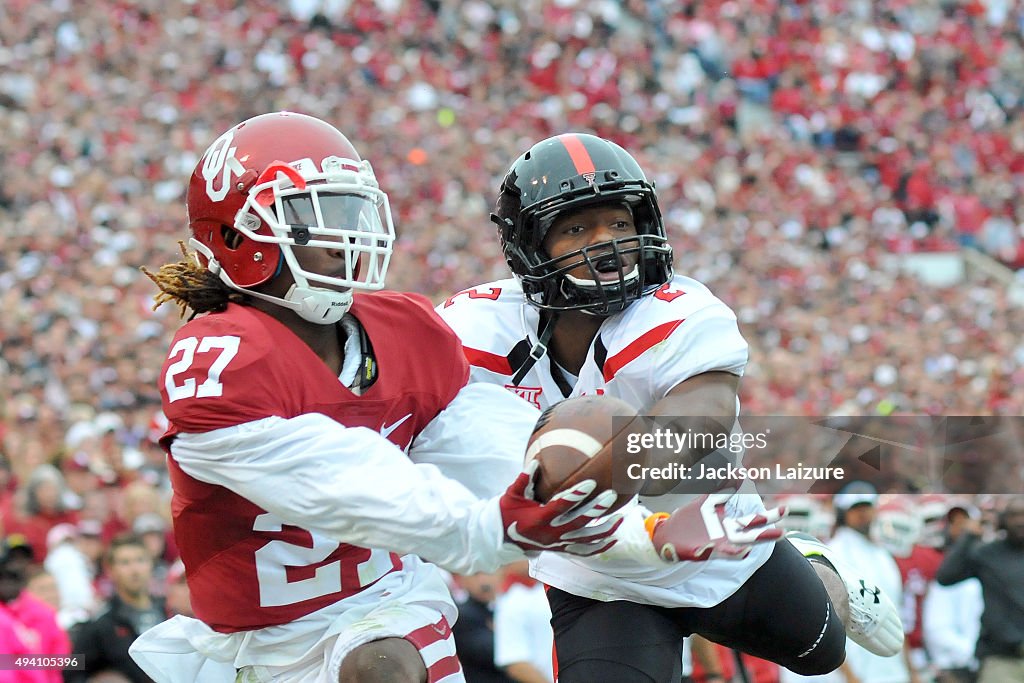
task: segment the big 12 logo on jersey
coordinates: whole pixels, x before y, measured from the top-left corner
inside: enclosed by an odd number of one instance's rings
[[[539,409],[541,408],[539,397],[542,393],[542,387],[527,387],[510,384],[506,384],[504,387],[521,398],[529,402]]]

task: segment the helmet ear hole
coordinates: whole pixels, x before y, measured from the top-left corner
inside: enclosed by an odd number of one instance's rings
[[[224,243],[227,248],[233,250],[237,250],[242,244],[244,237],[240,232],[231,227],[226,225],[221,225],[221,236]]]

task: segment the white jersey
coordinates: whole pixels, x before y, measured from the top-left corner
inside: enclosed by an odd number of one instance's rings
[[[554,678],[552,655],[553,633],[550,627],[551,612],[544,587],[539,583],[528,586],[517,581],[495,599],[493,621],[494,663],[502,669],[519,662],[529,663],[550,682]]]
[[[526,303],[518,280],[508,279],[485,284],[453,295],[435,309],[461,338],[471,367],[470,381],[501,385],[542,409],[567,398],[600,392],[627,401],[643,414],[679,383],[703,372],[722,371],[742,376],[749,350],[738,328],[735,313],[699,282],[677,275],[654,294],[641,298],[619,313],[605,319],[574,382],[568,377],[572,390],[564,397],[552,374],[563,372],[546,356],[538,361],[516,387],[511,378],[538,338],[539,310]],[[669,607],[714,606],[731,595],[769,558],[772,544],[757,545],[745,560],[714,560],[653,567],[637,562],[603,557],[583,558],[547,552],[531,562],[531,574],[543,582],[582,597],[606,601],[621,599]],[[729,504],[731,515],[764,511],[763,503],[748,482],[743,489],[752,493],[735,496]],[[649,509],[672,511],[688,499],[681,496],[661,496],[642,500]]]
[[[839,528],[828,544],[832,552],[858,575],[865,577],[876,584],[897,606],[903,603],[903,584],[898,565],[888,551],[872,542],[868,537],[846,526]],[[854,642],[848,640],[846,663],[859,680],[875,683],[907,683],[910,679],[905,656],[884,657],[873,654]]]

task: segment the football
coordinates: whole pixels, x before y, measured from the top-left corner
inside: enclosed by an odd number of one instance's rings
[[[596,494],[613,487],[613,453],[617,435],[619,451],[625,443],[621,440],[627,433],[641,428],[641,422],[634,408],[622,400],[603,395],[594,395],[566,399],[550,407],[542,413],[529,440],[526,453],[526,462],[537,458],[539,465],[535,481],[534,498],[540,502],[547,502],[556,494],[584,480],[593,479],[597,482]],[[616,492],[620,494],[613,508],[617,509],[630,500],[641,482],[630,488],[626,481]],[[620,451],[616,457],[625,458],[624,454]]]

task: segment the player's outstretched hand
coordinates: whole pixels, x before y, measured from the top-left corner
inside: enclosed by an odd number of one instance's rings
[[[620,514],[607,514],[617,497],[615,491],[604,491],[587,501],[596,487],[595,480],[586,480],[552,497],[548,503],[542,504],[533,499],[534,480],[539,462],[532,460],[499,500],[501,514],[506,540],[529,552],[551,550],[586,556],[602,552],[616,543],[611,537],[622,521]]]
[[[647,528],[657,552],[662,559],[669,562],[690,561],[704,561],[714,558],[741,559],[747,556],[756,544],[777,541],[783,534],[783,529],[771,527],[786,515],[785,508],[778,507],[767,510],[763,513],[731,517],[726,513],[726,503],[734,495],[734,491],[719,491],[703,495],[676,510],[672,514],[658,513],[648,518]]]

